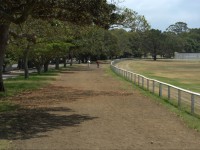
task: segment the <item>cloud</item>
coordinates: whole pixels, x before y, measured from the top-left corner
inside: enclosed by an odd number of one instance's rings
[[[187,23],[189,28],[200,28],[200,4],[199,0],[125,0],[125,2],[119,4],[119,6],[123,7],[124,6],[132,9],[137,12],[141,15],[144,15],[153,28],[164,30],[170,25],[180,21]]]

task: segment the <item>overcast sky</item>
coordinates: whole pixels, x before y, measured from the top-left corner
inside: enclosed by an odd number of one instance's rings
[[[187,23],[188,27],[191,28],[200,28],[200,0],[124,0],[126,2],[119,3],[119,6],[123,7],[123,6],[131,9],[135,11],[140,15],[144,15],[147,20],[151,26],[152,28],[157,29],[164,31],[168,26],[177,22],[183,22]],[[122,1],[124,1],[123,0],[119,0]]]

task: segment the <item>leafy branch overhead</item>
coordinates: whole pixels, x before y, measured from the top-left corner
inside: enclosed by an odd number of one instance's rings
[[[107,4],[105,0],[44,0],[14,0],[16,1],[10,0],[1,0],[0,3],[0,23],[10,23],[10,22],[14,23],[19,24],[25,21],[28,17],[30,15],[34,18],[50,19],[55,18],[65,21],[66,21],[78,24],[89,24],[94,23],[100,26],[105,28],[109,28],[109,25],[114,22],[117,18],[115,13],[114,12],[116,8],[116,6],[112,4]]]

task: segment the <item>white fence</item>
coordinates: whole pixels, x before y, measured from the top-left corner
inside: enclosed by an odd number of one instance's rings
[[[175,59],[180,59],[193,60],[200,60],[200,53],[181,53],[175,52]]]
[[[161,97],[169,101],[170,103],[179,108],[186,110],[186,111],[191,113],[191,114],[200,116],[200,94],[177,87],[160,81],[148,78],[142,75],[125,70],[126,69],[118,68],[115,64],[122,60],[116,60],[111,62],[111,69],[117,74],[132,82],[140,87],[153,93],[154,94],[156,94]]]

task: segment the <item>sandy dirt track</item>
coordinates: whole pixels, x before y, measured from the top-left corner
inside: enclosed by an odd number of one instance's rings
[[[105,72],[105,68],[109,65],[103,65],[99,68],[92,64],[89,70],[87,67],[77,67],[71,70],[65,70],[58,76],[56,81],[52,81],[52,83],[49,87],[26,93],[12,100],[26,107],[14,114],[6,114],[5,118],[9,118],[18,120],[15,126],[11,126],[9,131],[5,132],[1,138],[12,140],[12,149],[56,149],[60,150],[65,149],[85,149],[96,150],[117,149],[121,150],[128,149],[176,149],[200,149],[200,134],[193,130],[188,128],[178,117],[156,102],[142,95],[128,83],[125,83]]]

